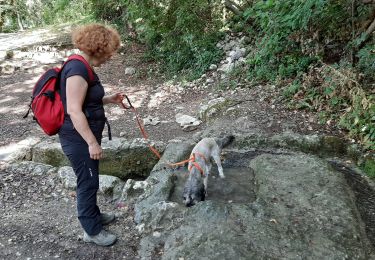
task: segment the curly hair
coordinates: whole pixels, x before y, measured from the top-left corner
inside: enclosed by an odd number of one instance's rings
[[[79,49],[88,55],[94,57],[99,58],[104,56],[113,54],[119,48],[120,44],[120,37],[118,32],[114,29],[105,26],[100,24],[87,24],[89,25],[84,25],[74,30],[72,34],[72,41],[75,47]]]

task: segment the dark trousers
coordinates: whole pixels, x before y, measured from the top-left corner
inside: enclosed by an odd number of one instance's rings
[[[87,144],[77,132],[76,133],[70,132],[72,125],[68,127],[68,131],[63,127],[60,131],[59,135],[62,148],[65,154],[68,158],[77,178],[77,204],[78,218],[83,228],[87,234],[91,236],[96,235],[102,230],[102,226],[100,218],[100,211],[97,205],[97,192],[99,188],[99,161],[91,159],[89,153]],[[101,131],[100,134],[97,138],[100,144],[101,136]],[[96,135],[97,131],[92,132]]]

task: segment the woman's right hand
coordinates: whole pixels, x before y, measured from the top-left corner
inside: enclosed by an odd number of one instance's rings
[[[98,160],[102,158],[103,156],[103,152],[101,146],[97,143],[93,143],[95,144],[89,145],[89,150],[90,158],[96,160]]]

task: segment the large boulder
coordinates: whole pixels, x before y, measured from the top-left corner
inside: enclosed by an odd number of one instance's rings
[[[142,237],[139,255],[147,260],[156,252],[160,252],[161,259],[329,259],[372,259],[374,256],[371,245],[363,230],[363,223],[357,211],[356,201],[342,173],[333,169],[328,162],[315,156],[291,151],[281,151],[247,150],[229,151],[228,161],[224,161],[224,173],[230,167],[239,167],[232,170],[233,175],[249,174],[254,176],[246,183],[239,183],[254,191],[255,199],[241,200],[236,201],[233,196],[244,187],[240,187],[223,200],[215,200],[215,194],[210,193],[207,200],[187,209],[181,202],[170,200],[175,190],[182,190],[176,179],[183,178],[186,169],[173,170],[169,168],[155,167],[151,175],[146,181],[152,185],[148,187],[148,194],[135,205],[135,220]],[[226,187],[232,185],[224,183],[231,180],[230,174],[223,182],[215,181],[213,174],[208,183],[223,186],[215,188],[218,193],[225,193]],[[165,154],[170,154],[167,147]]]
[[[126,179],[136,177],[147,177],[152,169],[159,159],[150,151],[148,143],[147,143],[141,139],[136,139],[130,142],[122,138],[114,138],[111,142],[107,139],[103,139],[102,147],[104,153],[104,157],[100,162],[100,174],[115,176],[121,179]],[[32,150],[32,159],[33,161],[51,165],[56,167],[69,166],[70,164],[63,152],[59,143],[52,143],[45,141],[47,142],[42,142],[34,146]],[[154,145],[158,151],[163,152],[164,148],[164,143],[156,143]]]
[[[100,162],[100,173],[102,174],[115,176],[121,179],[125,179],[137,177],[145,177],[149,176],[152,169],[159,159],[154,153],[152,153],[147,142],[142,139],[135,139],[130,142],[124,139],[116,139],[112,141],[103,142],[104,158]],[[152,145],[162,154],[165,145],[163,143],[159,142]]]
[[[39,143],[32,148],[32,161],[51,165],[57,167],[70,165],[70,164],[67,158],[62,151],[60,143],[56,143],[56,142],[53,143],[49,141],[44,141]]]
[[[361,151],[355,144],[351,145],[341,138],[334,136],[310,135],[302,135],[291,132],[284,132],[284,133],[272,136],[263,135],[255,133],[239,136],[235,141],[237,146],[242,149],[258,148],[273,149],[277,148],[297,150],[308,153],[315,154],[322,156],[346,156],[357,160],[360,155]]]
[[[0,160],[7,161],[7,162],[20,161],[30,161],[32,156],[32,147],[36,144],[40,142],[40,139],[35,137],[29,137],[16,143],[8,144],[10,145],[0,147]]]
[[[135,205],[136,209],[135,221],[142,226],[142,222],[147,223],[151,223],[154,215],[149,213],[150,210],[155,212],[156,215],[160,206],[163,208],[169,205],[166,201],[168,201],[174,186],[174,182],[176,178],[175,171],[174,169],[179,167],[172,166],[169,164],[182,161],[188,158],[194,145],[189,142],[178,140],[174,140],[169,143],[162,157],[153,169],[150,175],[145,181],[147,184],[147,188]],[[123,197],[130,193],[126,192]],[[154,220],[153,223],[157,223]]]

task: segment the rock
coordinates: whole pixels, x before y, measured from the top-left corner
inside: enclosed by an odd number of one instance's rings
[[[225,98],[222,97],[208,101],[208,103],[200,106],[199,111],[199,117],[197,117],[203,121],[207,121],[216,113],[221,110],[225,110],[226,103],[227,104],[229,104],[227,100]]]
[[[76,176],[71,166],[64,166],[58,169],[58,176],[60,179],[62,183],[64,188],[70,190],[76,190]]]
[[[116,186],[123,187],[125,183],[118,178],[113,176],[103,175],[99,175],[99,188],[98,192],[104,194],[112,194]],[[76,176],[71,166],[65,166],[61,167],[58,171],[58,176],[60,179],[62,183],[64,188],[68,189],[73,191],[76,190],[77,181],[76,180]]]
[[[122,193],[120,197],[119,201],[127,202],[128,203],[135,200],[140,200],[149,193],[149,190],[151,185],[146,181],[136,181],[132,179],[128,179],[123,187]]]
[[[124,183],[120,178],[112,176],[106,175],[99,175],[99,192],[103,193],[104,194],[108,194],[112,195],[115,188],[117,186],[120,188],[124,186]]]
[[[2,61],[6,59],[7,53],[6,51],[1,50],[0,53],[0,61]]]
[[[197,128],[202,122],[199,120],[195,118],[188,115],[184,115],[179,113],[176,116],[176,121],[184,130],[188,131],[192,129],[197,129]]]
[[[210,78],[209,77],[206,81],[207,84],[211,84],[215,82],[214,79]]]
[[[161,233],[157,231],[156,231],[154,232],[153,233],[153,237],[160,238],[161,237]]]
[[[215,258],[220,259],[246,259],[273,258],[282,255],[289,259],[299,258],[314,259],[322,258],[369,259],[371,254],[370,244],[362,230],[361,219],[357,213],[357,208],[344,176],[330,167],[326,161],[314,156],[298,153],[278,154],[273,152],[260,154],[256,150],[246,151],[233,151],[232,156],[245,167],[252,169],[255,177],[253,188],[256,194],[254,201],[236,202],[229,198],[231,203],[215,201],[212,198],[188,208],[168,200],[171,192],[177,188],[171,170],[153,171],[149,178],[154,178],[158,181],[150,187],[150,194],[135,205],[135,221],[142,229],[142,237],[139,255],[144,258],[163,244],[163,259],[178,259],[182,256],[187,259]],[[192,250],[195,246],[199,244],[199,250]],[[160,232],[160,236],[155,237],[155,232]]]
[[[215,70],[219,67],[215,64],[211,64],[209,68],[211,70]]]
[[[126,68],[125,69],[125,75],[134,75],[136,73],[136,69],[132,67],[128,67]]]
[[[0,147],[0,160],[9,161],[7,162],[14,161],[28,161],[32,159],[32,147],[40,141],[40,139],[39,138],[29,137],[15,144],[11,144],[3,147]]]
[[[230,73],[228,72],[232,71],[235,66],[235,64],[233,63],[227,63],[229,64],[224,64],[217,70],[225,73]]]
[[[0,66],[0,71],[2,74],[6,74],[8,75],[12,74],[16,71],[16,67],[10,64],[4,64]]]
[[[53,166],[40,163],[36,163],[31,161],[25,161],[23,162],[15,162],[10,164],[7,168],[8,171],[12,172],[16,172],[20,174],[28,174],[37,176],[48,175],[46,174],[57,170]]]
[[[12,50],[8,50],[7,52],[6,50],[6,54],[5,58],[8,59],[12,59],[14,56],[14,51]]]
[[[32,147],[32,159],[33,161],[51,165],[57,167],[70,165],[70,164],[67,158],[63,152],[60,143],[53,143],[49,141],[43,141]]]
[[[154,126],[160,123],[160,121],[158,117],[154,117],[148,116],[147,117],[143,119],[143,123],[145,126],[148,125],[152,125]]]
[[[128,141],[122,138],[114,138],[111,142],[107,138],[103,138],[102,145],[104,156],[99,166],[100,174],[115,176],[121,179],[125,179],[136,176],[148,176],[151,170],[159,159],[150,151],[148,143],[141,139],[135,139],[131,142]],[[56,167],[69,166],[69,162],[63,153],[59,143],[42,142],[32,148],[32,160],[34,161],[52,165]],[[153,144],[160,153],[163,152],[165,145],[159,141]]]
[[[155,172],[159,170],[163,170],[165,168],[170,167],[165,163],[170,162],[176,162],[184,160],[188,158],[193,147],[195,145],[194,140],[200,138],[200,133],[196,133],[197,137],[193,140],[190,142],[179,140],[171,140],[168,144],[162,157],[152,170],[152,172]]]
[[[170,95],[167,91],[162,89],[158,89],[156,93],[152,95],[151,94],[150,100],[147,106],[150,108],[156,108],[168,99]]]

